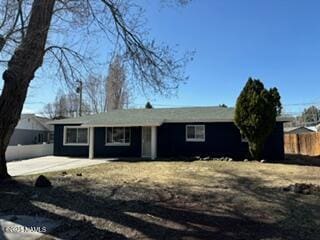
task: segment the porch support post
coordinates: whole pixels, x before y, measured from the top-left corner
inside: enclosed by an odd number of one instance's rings
[[[153,160],[157,158],[157,128],[158,127],[154,126],[152,127],[151,128],[151,159]]]
[[[94,127],[90,127],[89,134],[90,137],[89,142],[89,159],[93,159],[94,157]]]

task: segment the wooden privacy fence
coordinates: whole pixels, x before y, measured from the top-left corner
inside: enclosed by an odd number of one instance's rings
[[[284,145],[285,153],[288,154],[298,154],[312,156],[320,156],[320,133],[307,133],[303,134],[285,134],[284,137]]]

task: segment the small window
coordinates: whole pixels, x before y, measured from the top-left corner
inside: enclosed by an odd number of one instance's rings
[[[205,140],[205,126],[203,125],[186,125],[186,141],[200,142],[204,142]]]
[[[110,128],[106,128],[106,145],[130,145],[130,128],[122,127],[108,127]]]
[[[70,127],[65,127],[65,133],[64,140],[64,144],[69,145],[88,145],[88,128]]]

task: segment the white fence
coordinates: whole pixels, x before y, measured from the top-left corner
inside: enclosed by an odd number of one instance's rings
[[[6,160],[8,161],[25,159],[50,155],[53,155],[53,144],[36,144],[32,145],[26,145],[8,146],[6,153]]]

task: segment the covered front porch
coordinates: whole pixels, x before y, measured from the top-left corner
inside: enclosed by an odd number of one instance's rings
[[[128,148],[134,149],[133,151],[141,157],[151,159],[153,160],[157,158],[157,126],[107,126],[103,127],[99,126],[89,126],[89,140],[88,149],[89,147],[88,155],[89,159],[94,159],[97,155],[101,155],[101,152],[106,151],[108,152],[111,148],[121,155],[122,148],[124,151]],[[101,129],[105,128],[105,133],[101,135]],[[101,142],[103,138],[103,146],[102,146]]]

